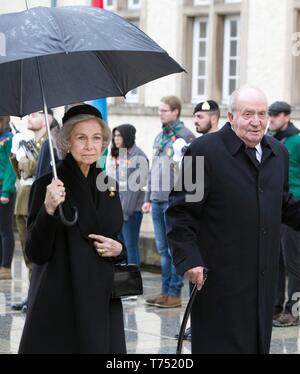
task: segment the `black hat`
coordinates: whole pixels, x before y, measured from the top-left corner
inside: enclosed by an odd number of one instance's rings
[[[194,114],[198,112],[214,112],[219,111],[219,106],[216,101],[212,100],[207,100],[209,101],[202,102],[196,105],[193,115]]]
[[[269,114],[272,115],[277,115],[281,113],[290,114],[292,110],[291,106],[286,102],[282,101],[277,101],[270,105],[269,108]]]
[[[70,108],[64,115],[62,119],[62,122],[63,124],[71,118],[78,115],[84,114],[88,114],[99,118],[102,120],[103,118],[101,113],[98,109],[93,106],[86,104],[82,104],[84,105],[77,105]]]

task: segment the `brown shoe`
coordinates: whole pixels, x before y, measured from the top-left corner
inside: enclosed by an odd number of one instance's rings
[[[168,295],[167,298],[166,298],[162,300],[158,300],[158,301],[156,304],[157,307],[164,308],[170,308],[181,307],[181,298],[176,296]]]
[[[164,300],[169,296],[164,294],[158,294],[160,295],[156,295],[145,300],[145,302],[147,305],[156,306],[157,302]]]
[[[0,270],[0,280],[11,280],[12,278],[12,273],[10,268],[8,268],[2,267]]]
[[[297,326],[300,324],[299,320],[299,316],[295,317],[292,314],[288,313],[283,313],[285,314],[281,314],[277,319],[273,319],[273,326],[276,327],[288,327]]]

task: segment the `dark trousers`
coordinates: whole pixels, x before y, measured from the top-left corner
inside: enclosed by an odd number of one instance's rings
[[[13,230],[13,222],[15,199],[15,194],[10,197],[10,200],[8,204],[0,204],[0,266],[10,268],[11,266],[15,245]]]
[[[286,225],[282,225],[281,232],[281,247],[278,274],[278,278],[276,288],[274,314],[283,312],[288,313],[293,313],[292,308],[299,301],[300,295],[300,232],[294,230]],[[285,299],[286,279],[287,275],[288,285],[287,292],[288,300],[284,306]]]

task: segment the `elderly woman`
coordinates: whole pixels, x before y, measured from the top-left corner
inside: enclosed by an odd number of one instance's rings
[[[78,105],[68,110],[63,119],[63,126],[56,142],[57,150],[62,161],[58,168],[58,179],[53,181],[50,173],[37,180],[33,185],[30,198],[26,252],[31,261],[35,264],[30,285],[27,317],[18,353],[89,353],[93,354],[110,353],[126,353],[122,306],[120,299],[111,299],[114,268],[114,262],[123,255],[122,244],[116,240],[122,226],[122,209],[117,191],[108,190],[101,192],[97,189],[96,180],[101,170],[96,168],[96,162],[110,141],[110,131],[102,121],[101,113],[94,107],[87,105]],[[66,217],[71,219],[74,214],[72,207],[76,206],[78,210],[78,222],[73,226],[64,226],[60,219],[57,208],[61,203]]]

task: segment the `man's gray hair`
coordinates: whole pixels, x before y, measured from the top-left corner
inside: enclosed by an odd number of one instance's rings
[[[267,99],[266,96],[260,88],[254,86],[246,85],[245,85],[235,90],[231,95],[229,99],[228,110],[231,113],[236,113],[237,109],[237,102],[240,95],[243,91],[250,90],[259,92],[263,96],[265,97],[267,103]]]
[[[55,144],[58,154],[59,159],[63,160],[66,156],[69,150],[70,146],[70,142],[71,134],[73,130],[75,125],[79,123],[87,120],[94,119],[98,122],[102,130],[103,141],[102,148],[102,152],[107,148],[110,142],[111,138],[111,131],[107,125],[99,118],[89,114],[81,114],[76,116],[72,117],[67,121],[65,123],[56,135]]]

